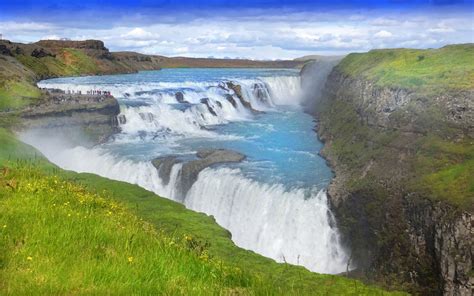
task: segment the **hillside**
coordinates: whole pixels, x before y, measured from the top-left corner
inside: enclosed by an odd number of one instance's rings
[[[321,97],[315,106],[319,135],[326,143],[323,153],[334,168],[337,175],[328,189],[338,221],[363,277],[424,294],[445,293],[449,295],[463,295],[470,290],[474,281],[472,273],[472,235],[474,195],[474,70],[474,44],[465,44],[427,50],[397,49],[375,50],[365,53],[350,54],[337,65],[329,76]]]

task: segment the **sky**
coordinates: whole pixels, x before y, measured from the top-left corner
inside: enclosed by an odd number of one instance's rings
[[[362,52],[377,48],[435,48],[454,43],[474,43],[474,0],[416,0],[412,1],[400,0],[356,0],[352,1],[332,0],[328,1],[276,0],[233,1],[213,0],[198,1],[184,0],[179,1],[171,0],[92,0],[70,1],[47,0],[21,1],[0,1],[0,33],[6,39],[17,42],[34,42],[41,39],[69,38],[73,40],[101,39],[111,51],[135,51],[143,53],[171,56],[266,59],[290,59],[312,54],[331,55],[340,55],[352,52]]]

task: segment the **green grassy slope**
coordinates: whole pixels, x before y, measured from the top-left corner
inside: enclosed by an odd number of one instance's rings
[[[37,100],[40,96],[40,91],[33,85],[35,74],[29,69],[25,68],[22,64],[12,57],[0,55],[0,112],[8,109],[18,109]]]
[[[410,180],[406,185],[413,191],[419,192],[433,200],[443,200],[473,212],[474,210],[474,140],[468,136],[453,141],[454,130],[446,122],[444,113],[440,113],[436,98],[441,94],[451,94],[455,97],[458,91],[474,91],[474,44],[463,44],[428,50],[400,49],[375,50],[362,54],[350,54],[337,66],[337,70],[351,77],[367,79],[374,82],[378,87],[391,87],[408,89],[417,93],[421,98],[430,104],[421,114],[412,115],[409,106],[394,113],[392,117],[417,116],[416,121],[428,131],[425,136],[403,135],[393,131],[381,131],[376,128],[370,127],[361,122],[356,111],[357,107],[338,102],[328,105],[328,128],[331,134],[336,135],[336,141],[332,152],[357,175],[359,170],[372,159],[387,159],[387,163],[396,166],[401,164],[397,160],[389,161],[388,147],[401,147],[415,152],[412,158],[406,160],[412,165],[405,168],[411,171]],[[392,172],[390,168],[386,168],[382,171],[374,172],[374,176],[385,176],[387,172]],[[359,141],[353,140],[356,134]]]
[[[352,53],[342,60],[338,68],[345,73],[355,77],[362,77],[375,82],[378,86],[386,86],[407,88],[432,92],[437,91],[474,89],[474,44],[464,44],[462,45],[452,45],[437,49],[422,50],[416,49],[392,49],[372,50],[367,53]]]
[[[79,174],[61,170],[48,162],[33,148],[20,142],[5,129],[0,130],[0,294],[36,293],[43,294],[94,294],[115,291],[120,294],[152,294],[159,291],[174,294],[208,295],[213,294],[236,295],[265,295],[274,294],[289,295],[386,295],[390,293],[341,276],[322,275],[309,272],[303,268],[275,262],[249,251],[238,248],[232,242],[228,232],[217,225],[211,217],[185,209],[182,205],[155,195],[137,186],[110,180],[90,174]]]

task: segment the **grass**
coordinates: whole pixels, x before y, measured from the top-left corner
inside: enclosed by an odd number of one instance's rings
[[[421,177],[413,180],[411,185],[415,190],[423,192],[435,200],[446,200],[453,204],[470,211],[474,211],[474,174],[474,140],[468,138],[458,142],[448,141],[436,136],[431,136],[424,138],[418,143],[420,147],[416,156],[415,173]]]
[[[354,77],[362,77],[374,81],[378,86],[400,87],[422,91],[457,90],[466,90],[474,88],[474,69],[473,65],[474,55],[474,44],[462,44],[460,45],[451,45],[438,49],[419,50],[417,49],[392,49],[372,50],[367,53],[352,53],[342,60],[338,67],[343,72]]]
[[[60,50],[60,53],[55,57],[49,56],[38,58],[32,56],[20,54],[15,56],[16,61],[12,61],[10,57],[6,58],[2,57],[0,61],[0,69],[2,69],[0,75],[0,111],[18,110],[34,102],[41,97],[41,92],[35,85],[34,80],[59,76],[71,76],[87,74],[98,74],[100,70],[94,58],[89,56],[80,50],[66,48]]]
[[[7,294],[57,294],[106,294],[110,293],[128,295],[132,293],[149,294],[159,291],[164,294],[174,295],[193,294],[197,295],[231,294],[233,290],[247,291],[250,287],[261,295],[272,287],[258,282],[258,278],[243,274],[239,268],[225,265],[219,260],[210,258],[205,247],[188,235],[177,238],[158,231],[151,225],[143,221],[104,193],[98,194],[87,191],[84,187],[55,176],[47,176],[36,168],[21,166],[13,169],[4,169],[0,178],[0,220],[1,230],[0,251],[1,279],[0,290]]]
[[[39,98],[41,94],[38,88],[25,80],[17,79],[13,80],[6,80],[0,81],[0,111],[6,111],[18,109],[23,107],[33,102]],[[0,80],[2,79],[0,76]]]
[[[301,267],[282,264],[235,246],[226,230],[217,225],[211,217],[185,209],[183,205],[157,196],[137,186],[107,179],[90,174],[81,174],[60,170],[45,159],[33,148],[20,142],[6,130],[0,128],[0,271],[0,294],[102,294],[112,290],[116,294],[177,294],[210,295],[215,294],[236,295],[387,295],[391,293],[346,277],[312,273]]]
[[[96,63],[93,58],[78,49],[65,48],[60,50],[56,57],[52,57],[50,56],[39,58],[23,55],[17,55],[16,58],[19,61],[25,66],[33,71],[39,78],[43,78],[59,76],[69,76],[89,74],[97,74],[99,71]]]
[[[78,49],[66,48],[62,49],[58,57],[59,60],[66,65],[65,75],[70,76],[75,75],[94,74],[98,74],[99,70],[97,65],[95,61],[89,56],[83,52]]]

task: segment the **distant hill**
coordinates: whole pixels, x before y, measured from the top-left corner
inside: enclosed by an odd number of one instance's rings
[[[324,55],[306,55],[308,56],[298,57],[300,58],[296,58],[293,60],[298,62],[315,61],[324,60],[328,61],[335,60],[339,60],[345,56],[343,55],[326,56]]]

